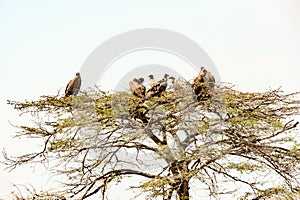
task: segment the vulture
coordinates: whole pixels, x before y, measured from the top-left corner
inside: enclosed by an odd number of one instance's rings
[[[158,84],[155,80],[153,76],[154,75],[150,75],[148,76],[150,79],[150,87],[153,87]]]
[[[144,78],[138,78],[140,79],[134,78],[133,80],[129,82],[130,90],[132,93],[134,95],[143,99],[145,98],[145,95],[146,89],[144,85],[143,86]]]
[[[203,67],[201,67],[201,69],[200,73],[202,74],[204,82],[210,87],[208,88],[214,88],[215,83],[215,79],[212,73],[208,71]]]
[[[159,90],[159,94],[160,96],[162,92],[165,91],[168,85],[168,79],[169,75],[168,74],[164,74],[164,75],[163,79],[158,82],[159,83],[158,92]]]
[[[71,95],[76,96],[78,93],[80,89],[81,84],[81,80],[80,73],[76,73],[76,75],[68,84],[65,90],[65,95],[66,97]]]
[[[146,99],[148,99],[155,96],[159,96],[159,98],[166,89],[168,84],[168,76],[170,75],[166,74],[165,74],[163,78],[161,78],[163,79],[157,82],[153,82],[153,85],[151,82],[153,80],[153,76],[152,75],[148,76],[150,77],[150,81],[151,88],[147,91],[146,95]]]
[[[176,78],[172,76],[168,78],[171,79],[172,84],[174,84],[176,79]]]
[[[198,101],[199,101],[205,98],[210,97],[209,90],[210,89],[214,88],[215,83],[215,79],[212,73],[208,71],[203,67],[201,67],[201,69],[197,77],[194,79],[193,88],[194,91]]]
[[[183,88],[177,80],[176,82],[176,78],[172,76],[168,78],[170,79],[173,86],[173,88],[176,92],[176,90],[180,90],[183,89]]]
[[[170,89],[172,89],[174,94],[176,98],[193,97],[194,97],[194,91],[191,90],[190,86],[191,86],[190,82],[187,81],[183,79],[176,79],[176,78],[172,76],[168,78],[171,80],[171,84],[172,84]]]

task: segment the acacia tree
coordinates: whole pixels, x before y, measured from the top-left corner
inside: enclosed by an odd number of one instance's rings
[[[236,195],[243,199],[257,199],[274,196],[291,197],[300,193],[299,183],[300,161],[299,137],[297,123],[294,119],[299,113],[299,93],[285,94],[279,89],[256,93],[238,91],[228,86],[216,86],[209,98],[197,101],[189,85],[181,81],[179,88],[171,88],[160,97],[143,100],[125,92],[110,93],[102,91],[97,88],[88,90],[75,97],[41,96],[39,100],[22,102],[8,101],[18,112],[31,114],[36,123],[20,127],[19,137],[39,138],[43,140],[41,151],[15,157],[11,157],[4,152],[5,162],[10,169],[29,163],[52,163],[50,170],[63,177],[64,185],[60,191],[55,191],[60,197],[84,199],[91,196],[101,196],[104,200],[108,184],[112,185],[125,177],[140,176],[144,178],[138,187],[142,193],[147,195],[147,199],[176,199],[186,200],[193,198],[191,190],[201,192],[217,199],[223,195]]]

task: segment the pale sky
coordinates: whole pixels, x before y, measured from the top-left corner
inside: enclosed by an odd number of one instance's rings
[[[25,118],[20,118],[13,108],[6,104],[6,100],[36,100],[39,96],[56,94],[58,90],[63,90],[68,82],[81,67],[85,60],[94,49],[112,37],[127,31],[143,28],[159,28],[171,30],[182,34],[199,44],[206,52],[215,64],[222,80],[237,85],[237,89],[245,91],[263,91],[267,89],[282,86],[283,90],[290,92],[300,90],[299,72],[300,56],[300,0],[218,0],[206,1],[192,0],[188,1],[170,0],[161,1],[157,0],[148,1],[142,0],[81,1],[67,0],[40,1],[28,0],[0,0],[0,70],[1,74],[0,85],[2,94],[0,98],[0,116],[1,132],[0,149],[4,148],[10,153],[16,155],[36,149],[39,145],[28,140],[22,140],[11,138],[17,130],[9,124],[9,120],[12,124],[22,124]],[[47,177],[43,175],[43,171],[33,166],[29,167],[23,167],[10,173],[2,171],[4,166],[0,165],[0,199],[7,196],[11,183],[25,184],[30,183],[38,187],[47,181]],[[139,56],[133,55],[126,57],[124,63],[137,59],[135,64],[142,65],[153,64],[148,60],[138,60]],[[113,75],[108,74],[108,78]]]

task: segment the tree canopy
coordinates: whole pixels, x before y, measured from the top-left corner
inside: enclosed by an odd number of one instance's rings
[[[181,81],[179,89],[171,87],[160,96],[144,100],[126,92],[111,93],[95,88],[82,92],[77,96],[62,97],[58,95],[52,96],[41,96],[39,100],[20,102],[8,101],[19,113],[32,115],[34,123],[25,125],[19,125],[20,131],[16,135],[20,137],[40,138],[42,142],[40,151],[13,157],[4,152],[5,162],[9,169],[13,169],[21,165],[31,163],[52,163],[50,169],[64,180],[63,187],[53,192],[63,198],[83,199],[91,196],[105,197],[108,186],[113,189],[113,185],[125,178],[136,176],[144,177],[136,188],[149,199],[196,199],[192,191],[218,199],[225,195],[230,195],[243,199],[259,199],[263,197],[273,197],[292,198],[300,193],[299,182],[300,163],[299,134],[297,118],[300,110],[299,93],[286,94],[279,89],[262,92],[245,92],[239,91],[229,84],[216,85],[209,98],[198,101],[187,82]],[[36,196],[44,197],[37,192]]]

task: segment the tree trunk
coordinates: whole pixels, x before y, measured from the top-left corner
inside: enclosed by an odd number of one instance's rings
[[[180,184],[180,186],[177,191],[177,193],[179,197],[180,200],[189,200],[189,180],[182,180]]]
[[[186,174],[188,174],[188,163],[184,162],[178,162],[176,161],[171,164],[171,171],[173,175],[175,178],[175,182],[173,186],[173,187],[176,191],[177,195],[178,195],[180,200],[189,200],[189,177],[185,177]]]

